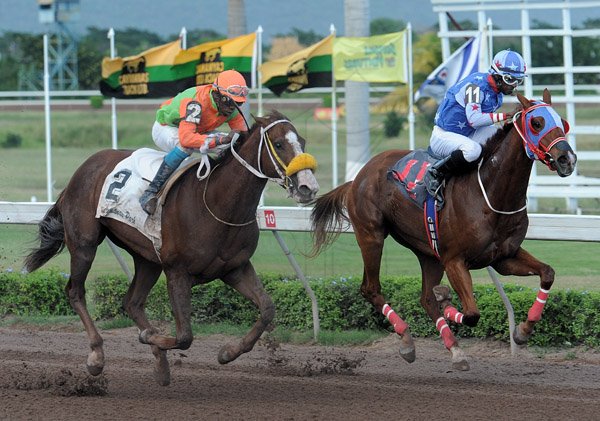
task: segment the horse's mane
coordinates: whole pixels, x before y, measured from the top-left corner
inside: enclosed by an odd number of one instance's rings
[[[482,159],[485,160],[495,153],[501,145],[503,141],[508,135],[508,134],[513,127],[513,123],[512,122],[504,124],[504,126],[498,129],[498,131],[487,141],[482,150]],[[518,111],[522,110],[522,106],[519,104],[513,112],[515,113]]]
[[[237,150],[253,135],[256,130],[260,130],[261,125],[254,115],[253,117],[255,120],[247,132],[241,132],[240,136],[236,142],[235,149]],[[228,162],[233,156],[230,148],[227,148],[216,157],[208,157],[211,161],[211,165],[215,165],[224,164]],[[288,118],[277,110],[272,110],[267,114],[259,119],[265,119],[269,122],[271,122],[282,119],[288,120]]]

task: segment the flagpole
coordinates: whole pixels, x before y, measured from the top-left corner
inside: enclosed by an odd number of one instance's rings
[[[47,191],[47,202],[52,202],[52,182],[51,135],[50,104],[50,86],[49,63],[49,54],[48,35],[44,33],[43,40],[44,77],[43,75],[44,89],[45,126],[46,149]]]
[[[257,34],[256,40],[257,44],[257,66],[254,66],[253,70],[256,74],[257,85],[258,95],[258,116],[263,116],[263,104],[262,81],[262,77],[260,69],[260,65],[262,65],[262,37],[263,29],[261,25],[259,25],[256,32]]]
[[[184,50],[188,49],[187,48],[187,31],[185,25],[181,30],[179,36],[181,43],[181,48]]]
[[[116,102],[116,98],[112,96],[111,101],[111,121],[112,127],[111,131],[112,143],[112,149],[118,149],[117,142],[118,142],[117,137],[117,125]],[[110,55],[111,59],[115,59],[115,45],[114,41],[115,33],[112,26],[108,32],[107,37],[110,41]]]
[[[493,59],[493,28],[492,19],[488,18],[487,22],[488,36],[488,65],[490,64]]]
[[[337,141],[337,107],[336,86],[336,82],[334,74],[333,53],[332,55],[331,73],[332,81],[332,85],[331,104],[332,110],[331,114],[332,134],[332,187],[336,188],[338,184],[338,172]],[[332,23],[330,26],[330,34],[335,36],[336,31],[335,27]]]
[[[414,131],[415,125],[414,104],[413,91],[413,65],[412,42],[412,27],[410,21],[406,27],[407,34],[406,41],[406,50],[407,59],[404,63],[408,63],[408,110],[409,132],[409,150],[415,150],[415,135]]]

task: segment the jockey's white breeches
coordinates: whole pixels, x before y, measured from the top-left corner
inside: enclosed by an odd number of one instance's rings
[[[462,150],[466,162],[474,162],[481,156],[482,147],[490,137],[497,133],[498,127],[494,125],[480,127],[469,137],[445,130],[437,126],[434,126],[430,140],[430,147],[434,153],[443,157],[449,156],[454,150]]]
[[[173,126],[166,125],[162,125],[155,121],[152,130],[152,137],[155,144],[161,149],[166,152],[169,152],[179,145],[179,141],[178,128]]]

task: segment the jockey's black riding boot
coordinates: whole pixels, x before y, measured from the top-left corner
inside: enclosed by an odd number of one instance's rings
[[[140,198],[140,203],[145,212],[150,215],[155,212],[158,202],[157,194],[164,185],[170,176],[179,166],[183,160],[189,156],[188,153],[178,147],[176,147],[165,156],[154,178]]]
[[[157,173],[149,185],[140,198],[140,204],[145,212],[150,215],[155,212],[158,202],[157,194],[166,182],[175,169],[169,166],[163,161],[160,166]]]
[[[440,160],[431,165],[424,177],[424,183],[428,192],[441,203],[443,202],[443,196],[441,193],[441,187],[443,182],[452,175],[464,172],[468,168],[470,168],[470,163],[466,161],[461,150],[454,150],[451,155]]]

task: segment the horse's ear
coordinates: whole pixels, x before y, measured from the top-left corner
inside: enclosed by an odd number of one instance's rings
[[[263,125],[263,126],[267,124],[267,119],[263,117],[259,117],[252,114],[252,116],[256,123],[260,124],[258,125]]]
[[[531,106],[531,102],[525,97],[519,93],[517,91],[517,97],[519,101],[525,109],[529,108]]]
[[[546,87],[543,92],[543,102],[549,105],[551,105],[551,96],[550,92]]]

